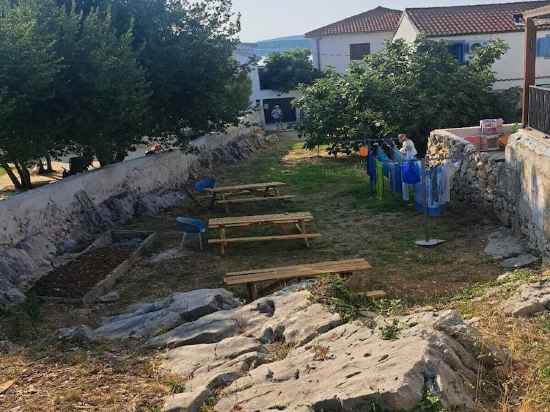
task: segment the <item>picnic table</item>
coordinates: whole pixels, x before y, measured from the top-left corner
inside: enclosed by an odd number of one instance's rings
[[[262,269],[257,269],[238,272],[227,273],[224,279],[225,285],[247,285],[251,300],[255,300],[258,295],[256,284],[261,282],[272,281],[278,281],[283,282],[292,279],[311,278],[329,274],[337,274],[345,276],[349,276],[358,271],[367,271],[371,269],[371,266],[367,260],[363,259],[349,259],[351,260],[332,261]],[[367,292],[366,296],[372,299],[382,298],[386,295],[384,291],[373,291]]]
[[[303,239],[309,248],[309,240],[321,237],[320,233],[308,233],[307,228],[307,224],[313,222],[314,218],[310,212],[301,212],[297,213],[289,213],[252,216],[235,217],[215,218],[208,221],[208,229],[219,230],[219,238],[209,240],[208,244],[220,244],[221,254],[224,255],[227,245],[231,243],[268,241],[277,240],[294,240]],[[235,237],[228,237],[226,230],[229,228],[243,228],[264,225],[276,226],[294,224],[299,232],[298,234],[294,234],[263,236]]]
[[[258,202],[276,200],[289,200],[295,197],[291,195],[281,195],[279,191],[280,187],[286,186],[286,183],[280,182],[267,182],[265,183],[258,183],[241,185],[223,186],[205,189],[206,192],[210,194],[211,198],[211,208],[216,204],[224,205],[227,212],[229,212],[229,204],[237,204]]]

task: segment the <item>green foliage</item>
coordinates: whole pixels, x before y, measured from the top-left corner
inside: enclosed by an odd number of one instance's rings
[[[427,390],[425,390],[422,400],[418,404],[412,412],[446,412],[448,411],[443,405],[439,396],[435,395],[431,393]]]
[[[262,71],[261,75],[262,87],[268,89],[284,92],[288,92],[295,89],[300,85],[308,85],[321,76],[320,71],[314,68],[310,58],[312,53],[306,49],[296,49],[289,51],[272,53],[267,57],[265,66]]]
[[[362,311],[371,311],[385,315],[394,315],[402,308],[399,300],[383,300],[377,301],[373,300],[363,293],[358,293],[354,292],[347,286],[345,281],[342,277],[334,275],[321,276],[310,289],[310,298],[313,302],[322,304],[330,308],[331,311],[338,313],[344,322],[350,322],[360,317]]]
[[[379,328],[381,333],[382,339],[387,340],[395,340],[399,339],[399,332],[401,331],[401,327],[398,320],[394,319],[392,323],[387,325],[385,325]]]
[[[181,145],[186,145],[191,138],[212,130],[218,130],[238,121],[239,117],[248,106],[251,89],[246,67],[241,67],[232,56],[238,42],[239,18],[231,11],[231,0],[210,0],[174,2],[169,0],[32,0],[0,0],[0,124],[0,163],[18,188],[30,188],[30,177],[27,168],[43,157],[52,157],[67,151],[94,155],[103,165],[122,160],[144,136],[156,136],[167,141],[177,137]],[[10,166],[16,166],[18,178]]]
[[[7,3],[0,3],[0,84],[0,164],[14,179],[9,163],[13,164],[19,172],[19,179],[15,178],[14,183],[17,188],[29,188],[31,183],[27,168],[37,153],[44,153],[47,149],[46,142],[43,136],[46,132],[45,124],[42,120],[48,117],[48,104],[54,95],[54,82],[61,69],[62,62],[55,52],[55,36],[40,33],[38,18],[40,10],[35,2],[30,1],[14,7]]]
[[[385,51],[367,56],[364,62],[352,65],[344,75],[333,74],[301,89],[304,96],[295,103],[304,113],[301,129],[306,138],[308,147],[326,143],[334,144],[365,137],[377,137],[394,136],[401,131],[407,133],[420,144],[424,143],[430,131],[437,128],[467,126],[477,123],[480,118],[501,115],[505,105],[509,112],[517,109],[517,100],[507,95],[503,96],[491,89],[496,79],[491,69],[494,62],[503,55],[508,47],[501,41],[495,41],[475,50],[468,64],[460,65],[448,51],[448,45],[443,41],[438,42],[421,38],[412,44],[401,40],[387,43]],[[337,107],[332,111],[326,108],[336,103]]]

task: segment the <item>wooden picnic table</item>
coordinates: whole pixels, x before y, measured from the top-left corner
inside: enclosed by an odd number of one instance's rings
[[[208,244],[219,244],[223,256],[226,248],[229,243],[266,241],[277,240],[295,240],[300,239],[304,241],[309,248],[309,240],[321,237],[319,233],[308,233],[307,228],[308,223],[313,222],[314,218],[310,212],[300,212],[298,213],[289,213],[251,216],[218,218],[210,219],[208,224],[208,228],[214,230],[219,230],[220,237],[216,239],[209,239]],[[227,237],[226,228],[238,228],[262,225],[287,225],[294,224],[299,232],[298,234],[284,235],[261,236],[239,237]]]
[[[258,183],[241,185],[221,186],[204,190],[211,195],[211,208],[216,204],[224,205],[227,212],[229,212],[229,204],[248,203],[275,200],[289,200],[295,197],[291,195],[282,195],[278,192],[280,187],[286,186],[286,183],[280,182],[268,182],[264,183]]]
[[[238,285],[245,284],[248,288],[251,300],[255,300],[258,295],[256,284],[261,282],[272,281],[284,282],[290,279],[310,278],[330,274],[337,274],[345,276],[352,275],[354,272],[371,270],[371,266],[367,260],[363,259],[349,259],[351,260],[331,261],[297,265],[244,271],[227,273],[224,279],[225,284],[230,285]],[[372,298],[381,298],[385,296],[385,292],[381,291],[372,291],[367,293],[367,297]]]

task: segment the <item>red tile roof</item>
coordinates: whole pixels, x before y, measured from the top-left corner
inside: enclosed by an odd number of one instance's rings
[[[374,9],[345,19],[306,33],[306,37],[319,37],[332,35],[356,33],[381,32],[396,32],[403,11],[390,9],[382,7],[378,7]]]
[[[495,33],[523,31],[523,27],[515,25],[513,19],[513,14],[519,14],[527,10],[550,5],[550,1],[525,1],[521,2],[465,6],[420,8],[407,8],[405,12],[419,31],[426,36],[449,36],[469,34]]]

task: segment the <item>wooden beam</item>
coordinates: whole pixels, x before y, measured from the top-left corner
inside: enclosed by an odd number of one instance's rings
[[[526,18],[525,23],[525,44],[524,69],[523,104],[523,108],[522,123],[524,128],[528,126],[529,122],[529,95],[531,86],[535,85],[536,73],[536,47],[537,31],[535,23],[532,18]]]
[[[535,9],[529,10],[528,10],[522,13],[524,19],[533,19],[539,17],[544,17],[548,15],[550,15],[550,6],[546,6]]]

